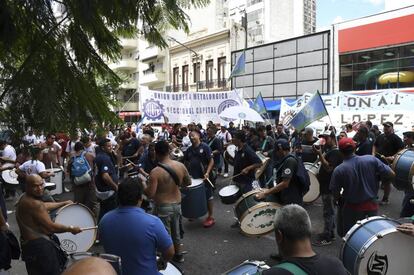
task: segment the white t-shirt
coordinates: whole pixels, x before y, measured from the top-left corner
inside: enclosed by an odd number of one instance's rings
[[[36,136],[36,138],[34,144],[40,144],[45,142],[45,138],[44,135],[39,135],[41,136]]]
[[[37,138],[36,137],[33,133],[32,135],[26,135],[24,138],[24,140],[30,144],[34,144],[35,143]]]
[[[65,151],[70,155],[71,158],[75,153],[75,149],[74,149],[76,142],[80,141],[79,139],[75,141],[72,140],[68,141]]]
[[[90,143],[92,144],[88,147],[86,147],[84,148],[85,152],[92,154],[95,158],[96,154],[96,151],[95,153],[96,144],[94,143]]]
[[[10,145],[6,145],[3,151],[2,156],[3,157],[11,160],[14,161],[16,160],[16,152],[14,148]]]
[[[38,175],[46,170],[45,167],[44,163],[38,160],[29,160],[20,165],[18,169],[24,172],[28,175]]]
[[[225,145],[231,141],[232,137],[230,133],[227,130],[223,133],[220,129],[216,135],[218,139],[219,138],[223,143],[223,145]]]

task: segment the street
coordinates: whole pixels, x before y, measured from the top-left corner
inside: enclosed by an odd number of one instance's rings
[[[254,237],[247,237],[241,234],[238,229],[229,228],[234,221],[233,214],[233,205],[223,205],[218,196],[218,190],[229,183],[229,181],[219,176],[218,183],[218,187],[215,193],[214,206],[216,224],[211,228],[206,229],[202,225],[203,219],[196,220],[191,222],[183,218],[185,233],[183,242],[184,244],[184,250],[188,251],[184,263],[177,264],[185,274],[193,275],[202,274],[220,274],[238,265],[246,260],[250,260],[265,261],[267,265],[271,266],[277,263],[268,257],[273,251],[276,244],[272,233],[258,238]],[[394,218],[398,217],[403,193],[393,189],[390,199],[390,204],[386,206],[380,206],[380,214]],[[314,235],[320,232],[323,227],[322,210],[321,198],[314,203],[306,206],[311,218]],[[316,252],[338,256],[343,241],[338,237],[331,245],[323,247],[314,247]],[[24,262],[20,261],[13,261],[11,270],[9,270],[11,275],[22,275],[26,274]],[[8,216],[11,229],[19,237],[19,233],[14,212]],[[94,245],[90,251],[103,252],[102,245]],[[66,193],[60,196],[60,199],[73,199],[72,193]],[[13,202],[7,202],[8,210],[14,210]],[[383,192],[380,191],[380,198]]]

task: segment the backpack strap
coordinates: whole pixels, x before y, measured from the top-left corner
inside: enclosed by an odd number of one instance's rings
[[[162,168],[169,173],[171,177],[172,177],[174,181],[177,186],[180,186],[180,181],[177,174],[175,172],[170,166],[162,163],[158,162],[158,166]]]
[[[85,151],[84,150],[81,154],[81,156],[84,160],[86,163],[88,167],[88,172],[91,171],[91,168],[88,161],[85,156],[87,152]]]
[[[281,268],[286,270],[290,272],[295,275],[307,275],[308,273],[306,272],[296,264],[289,262],[284,262],[275,266],[276,267]]]

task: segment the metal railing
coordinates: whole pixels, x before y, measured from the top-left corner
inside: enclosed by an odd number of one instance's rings
[[[228,90],[230,87],[230,83],[227,82],[227,79],[213,79],[215,80],[207,81],[199,81],[198,84],[198,89],[199,91],[204,90],[202,91],[214,90],[218,91],[223,90],[221,91]],[[195,92],[197,83],[193,83],[189,84],[181,84],[166,86],[166,91],[169,92],[180,92],[187,91],[191,90]]]

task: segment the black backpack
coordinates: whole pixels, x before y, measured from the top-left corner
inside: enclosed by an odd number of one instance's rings
[[[294,158],[297,162],[297,166],[296,177],[298,181],[299,187],[302,195],[304,195],[309,191],[310,185],[310,179],[307,171],[304,165],[302,160],[291,154],[289,154],[283,159],[282,159],[281,163],[282,163],[287,159],[290,157]]]

